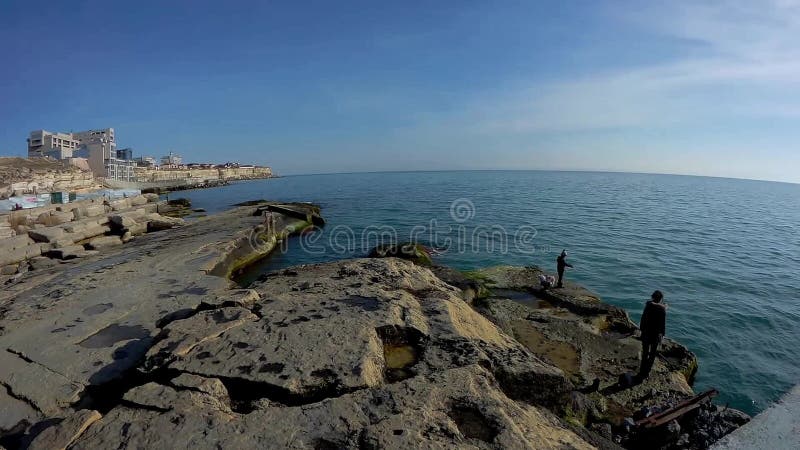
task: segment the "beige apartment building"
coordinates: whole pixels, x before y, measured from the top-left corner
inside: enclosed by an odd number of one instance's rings
[[[82,143],[70,133],[55,133],[44,130],[31,131],[28,141],[28,157],[50,157],[54,159],[65,159],[73,157],[73,153]]]

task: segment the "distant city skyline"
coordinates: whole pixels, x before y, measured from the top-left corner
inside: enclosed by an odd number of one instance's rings
[[[28,134],[37,129],[56,131],[115,128],[119,148],[132,148],[136,155],[160,157],[174,151],[186,162],[237,162],[267,165],[280,175],[369,171],[519,169],[601,171],[703,175],[800,183],[800,46],[800,2],[793,0],[674,1],[663,4],[630,1],[524,2],[305,2],[102,2],[98,1],[50,2],[10,0],[0,6],[0,156],[26,156]]]

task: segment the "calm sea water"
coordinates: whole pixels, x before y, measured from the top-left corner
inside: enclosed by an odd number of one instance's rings
[[[695,388],[700,390],[716,386],[721,392],[721,401],[751,413],[762,410],[800,380],[800,232],[800,185],[712,178],[630,174],[512,171],[504,172],[438,172],[311,175],[240,183],[215,189],[180,192],[172,195],[191,198],[194,205],[215,213],[241,201],[261,198],[285,201],[310,201],[321,205],[328,224],[322,232],[290,241],[288,249],[267,259],[259,269],[266,271],[291,265],[364,255],[381,235],[406,240],[412,236],[443,249],[439,261],[465,270],[499,264],[538,265],[552,269],[558,253],[565,247],[575,268],[567,276],[600,294],[605,301],[626,308],[637,322],[644,303],[655,288],[663,290],[669,303],[668,334],[697,352],[701,365]]]

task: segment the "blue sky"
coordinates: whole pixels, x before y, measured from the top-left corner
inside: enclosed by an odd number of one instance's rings
[[[149,2],[0,0],[0,155],[24,155],[27,132],[40,128],[64,131],[114,126],[120,146],[132,146],[137,154],[160,156],[171,150],[183,154],[186,161],[237,161],[269,164],[280,174],[383,170],[516,169],[605,170],[697,174],[800,182],[800,3],[796,0],[699,2],[553,1],[304,2],[230,1]]]

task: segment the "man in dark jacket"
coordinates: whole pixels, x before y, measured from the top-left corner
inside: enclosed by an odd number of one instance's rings
[[[643,312],[640,324],[642,347],[642,356],[640,370],[638,376],[640,381],[648,377],[654,363],[657,353],[658,347],[665,333],[666,317],[666,305],[662,303],[663,299],[663,294],[657,290],[652,294],[650,302],[648,301]]]
[[[557,283],[557,288],[563,288],[563,279],[566,266],[572,268],[573,266],[566,262],[567,252],[566,250],[563,250],[559,257],[557,259],[558,285]]]

